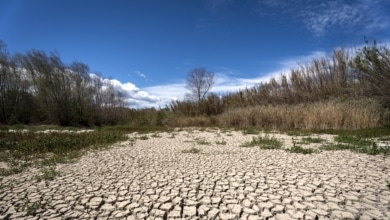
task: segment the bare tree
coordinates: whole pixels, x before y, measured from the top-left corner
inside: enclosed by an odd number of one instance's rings
[[[209,91],[215,82],[214,79],[215,76],[213,72],[208,72],[205,68],[201,67],[193,69],[189,72],[186,82],[187,89],[191,91],[190,92],[189,97],[199,102],[203,99],[204,99],[206,95]]]

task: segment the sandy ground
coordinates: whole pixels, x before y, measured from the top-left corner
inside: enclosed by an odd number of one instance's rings
[[[0,219],[390,219],[390,192],[386,185],[386,180],[390,180],[390,157],[373,156],[345,151],[325,151],[307,155],[291,153],[281,150],[263,150],[258,147],[245,148],[239,146],[258,135],[244,135],[238,131],[228,131],[214,130],[202,131],[190,129],[168,133],[162,133],[158,135],[148,134],[149,139],[143,140],[139,139],[142,135],[134,133],[129,135],[135,142],[129,141],[118,143],[108,150],[89,152],[76,163],[70,164],[60,164],[55,169],[61,174],[52,180],[38,181],[36,177],[43,174],[40,169],[31,169],[20,174],[4,177],[0,180]],[[267,134],[276,137],[284,142],[284,149],[292,146],[292,137],[281,134]],[[330,143],[333,139],[332,135],[322,135]],[[187,153],[194,147],[201,150],[197,153]],[[319,144],[313,144],[307,147],[317,148]],[[226,142],[225,146],[217,143]]]

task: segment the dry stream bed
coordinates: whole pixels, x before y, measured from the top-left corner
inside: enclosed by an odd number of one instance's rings
[[[164,132],[144,135],[135,133],[129,134],[130,139],[105,150],[87,152],[77,163],[59,164],[53,169],[46,169],[44,173],[39,168],[31,168],[21,173],[3,177],[0,181],[0,219],[242,219],[390,219],[390,192],[385,180],[390,180],[390,157],[382,155],[369,155],[348,151],[329,151],[319,150],[319,146],[332,143],[335,137],[331,135],[316,135],[305,140],[309,142],[315,138],[322,143],[304,143],[303,138],[276,133],[244,134],[240,131],[207,130],[187,129],[170,133]],[[242,147],[243,143],[248,143],[260,136],[269,139],[275,138],[282,143],[282,149],[265,150],[258,147]],[[314,153],[308,154],[294,153],[284,150],[298,144],[306,148],[316,149]]]

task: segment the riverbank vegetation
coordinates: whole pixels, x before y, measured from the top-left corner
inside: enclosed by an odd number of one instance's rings
[[[128,140],[126,134],[132,132],[147,133],[161,131],[169,131],[175,127],[217,127],[231,129],[261,130],[266,131],[272,130],[287,131],[291,133],[329,133],[338,135],[336,144],[322,147],[323,150],[357,149],[361,152],[372,154],[383,153],[389,155],[388,148],[378,147],[372,138],[388,144],[390,132],[390,49],[387,45],[374,42],[354,51],[338,49],[329,57],[319,57],[265,82],[259,82],[256,86],[225,94],[208,93],[214,81],[214,74],[203,68],[194,69],[189,82],[196,86],[189,91],[195,91],[187,99],[174,101],[167,106],[156,108],[134,109],[126,103],[126,94],[116,89],[97,74],[91,74],[88,65],[77,61],[66,65],[57,54],[34,50],[28,51],[24,54],[9,54],[5,44],[0,41],[0,176],[19,172],[33,164],[44,165],[53,165],[60,162],[68,162],[80,157],[85,149],[98,149],[116,142]],[[206,85],[202,86],[202,77],[206,77]],[[81,129],[95,130],[92,132],[80,132]],[[43,132],[48,130],[57,130],[57,132]]]
[[[208,78],[207,90],[189,88],[199,93],[195,99],[178,100],[160,108],[134,109],[126,103],[126,94],[116,89],[97,74],[91,74],[88,65],[77,61],[66,65],[56,53],[47,54],[43,51],[35,50],[9,55],[5,43],[0,42],[0,124],[4,126],[15,125],[53,125],[83,127],[90,127],[110,125],[153,126],[169,126],[173,127],[198,126],[242,127],[254,127],[268,129],[346,129],[351,130],[386,126],[390,121],[390,48],[385,44],[374,42],[353,51],[338,49],[330,56],[316,58],[293,69],[288,73],[281,73],[279,77],[272,78],[265,82],[260,82],[255,86],[224,94],[208,93],[214,80],[214,75],[201,68],[193,70],[203,70]]]

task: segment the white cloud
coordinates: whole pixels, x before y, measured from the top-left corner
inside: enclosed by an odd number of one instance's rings
[[[298,65],[303,64],[310,63],[314,59],[326,57],[328,55],[326,52],[322,51],[314,51],[309,54],[304,56],[297,56],[288,58],[283,60],[279,62],[282,67],[283,72],[286,72],[293,68],[297,67]]]
[[[182,83],[178,83],[162,85],[153,86],[144,88],[144,90],[151,94],[153,94],[160,99],[158,101],[154,103],[154,106],[150,106],[156,108],[160,107],[164,107],[172,102],[172,101],[177,100],[183,100],[187,91],[184,81]]]
[[[158,107],[157,106],[159,105],[154,104],[160,102],[161,98],[155,95],[149,93],[149,92],[139,88],[134,84],[130,82],[127,82],[123,83],[116,79],[111,79],[103,78],[95,74],[91,73],[90,76],[93,79],[99,80],[101,81],[103,90],[107,89],[109,85],[113,86],[113,87],[117,92],[121,92],[125,95],[126,103],[128,103],[130,108]]]
[[[334,0],[330,1],[314,0],[309,1],[301,0],[290,1],[276,0],[258,0],[257,10],[260,14],[265,16],[269,15],[273,16],[282,14],[287,16],[292,19],[296,20],[303,23],[307,29],[317,36],[322,36],[331,32],[336,28],[344,32],[359,31],[368,33],[380,30],[386,30],[390,25],[390,17],[387,12],[386,7],[389,8],[389,4],[387,1],[379,0],[358,0],[354,1],[342,0]]]
[[[133,71],[139,76],[145,79],[147,79],[146,75],[140,71],[138,70]]]
[[[312,7],[311,11],[302,14],[308,18],[304,21],[309,29],[317,35],[322,35],[331,28],[335,26],[342,27],[347,27],[349,28],[354,27],[361,23],[363,16],[369,14],[366,5],[356,4],[346,4],[341,1],[330,1],[322,4],[317,8]]]
[[[383,1],[377,0],[361,0],[352,2],[340,0],[334,1],[327,1],[321,4],[320,7],[315,7],[311,6],[306,12],[302,13],[302,18],[306,18],[305,21],[307,28],[315,34],[319,36],[323,35],[331,31],[333,27],[341,28],[345,31],[350,31],[358,28],[362,31],[369,32],[369,31],[382,30],[389,26],[389,16],[381,12],[380,8],[385,4]]]

